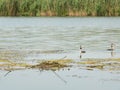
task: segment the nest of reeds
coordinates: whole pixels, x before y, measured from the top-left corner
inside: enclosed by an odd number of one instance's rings
[[[52,60],[50,61],[44,61],[39,64],[31,66],[31,68],[38,68],[42,70],[58,70],[62,68],[69,67],[71,66],[69,65],[65,64],[70,62],[70,60]]]

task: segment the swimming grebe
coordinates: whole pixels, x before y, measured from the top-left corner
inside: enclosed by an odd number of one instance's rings
[[[80,53],[86,53],[86,51],[84,51],[82,46],[80,44]]]
[[[115,47],[115,44],[113,43],[111,43],[111,48],[107,49],[109,51],[114,51]]]

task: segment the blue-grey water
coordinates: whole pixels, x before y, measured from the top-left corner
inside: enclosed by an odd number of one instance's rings
[[[110,47],[110,44],[114,42],[116,51],[114,56],[119,57],[120,45],[120,41],[119,43],[120,37],[120,17],[66,17],[18,17],[0,17],[0,50],[15,50],[19,51],[24,50],[21,52],[28,51],[33,51],[33,52],[37,51],[42,52],[46,51],[51,52],[59,51],[63,54],[64,51],[64,55],[54,55],[49,53],[49,56],[42,55],[33,55],[33,53],[26,57],[25,59],[38,59],[46,57],[45,59],[49,59],[48,58],[57,56],[58,58],[62,57],[66,55],[67,56],[71,58],[75,58],[79,56],[79,48],[81,44],[83,47],[87,52],[87,54],[83,56],[87,58],[101,57],[99,58],[105,57],[109,58],[110,57],[110,53],[105,51]],[[67,54],[65,54],[66,51]]]
[[[64,57],[72,59],[79,61],[80,59],[79,58],[80,53],[79,49],[81,44],[86,52],[87,53],[83,54],[82,58],[103,58],[120,57],[120,17],[0,17],[0,59],[17,60],[24,60],[28,61],[33,60],[38,60],[59,59]],[[26,70],[16,71],[10,72],[6,77],[5,75],[8,71],[0,71],[0,90],[41,90],[39,89],[48,90],[71,90],[75,89],[80,90],[120,90],[120,74],[119,72],[101,71],[97,70],[95,71],[91,71],[80,69],[79,67],[75,67],[70,70],[62,70],[54,72],[52,71],[45,71],[41,72],[38,70]],[[111,47],[110,46],[111,42],[115,44],[115,51],[111,54],[112,53],[106,50]]]
[[[95,18],[97,17],[91,18],[92,17],[85,18],[87,17],[79,18],[60,18],[56,17],[50,18],[52,17],[43,18],[45,17],[40,18],[32,17],[34,18],[17,17],[13,18],[9,17],[1,17],[0,20],[0,48],[3,49],[30,49],[49,50],[77,50],[79,47],[79,45],[83,45],[89,50],[103,50],[107,48],[111,42],[114,42],[116,44],[118,48],[120,48],[120,44],[119,39],[120,41],[120,18],[118,17],[107,17]]]

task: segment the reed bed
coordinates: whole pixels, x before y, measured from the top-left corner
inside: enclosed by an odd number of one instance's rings
[[[0,16],[120,16],[120,0],[0,0]]]

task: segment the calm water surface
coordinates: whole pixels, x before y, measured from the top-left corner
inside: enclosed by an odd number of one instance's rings
[[[64,58],[62,57],[67,56],[67,58],[71,58],[75,60],[80,60],[79,57],[79,46],[82,44],[87,53],[83,55],[83,58],[101,58],[120,57],[120,21],[120,17],[74,17],[76,18],[70,17],[15,17],[0,17],[0,51],[1,57],[2,59],[19,60],[31,60],[56,59]],[[8,72],[2,71],[0,71],[0,89],[3,90],[38,90],[42,89],[47,90],[71,90],[75,89],[80,90],[120,90],[120,73],[115,72],[99,71],[100,70],[93,71],[83,70],[78,67],[74,68],[70,69],[72,70],[63,70],[54,72],[52,71],[45,71],[41,72],[38,70],[30,70],[16,71],[9,73],[5,78],[4,75]],[[115,43],[116,50],[112,53],[115,55],[111,55],[111,52],[106,51],[107,48],[109,48],[111,43]]]
[[[115,43],[116,44],[117,52],[119,52],[120,48],[120,41],[119,43],[120,37],[120,18],[118,17],[104,17],[96,18],[98,17],[91,18],[93,17],[73,18],[69,18],[61,17],[63,18],[55,17],[46,17],[48,18],[43,17],[39,18],[39,17],[28,18],[24,17],[1,17],[0,20],[0,49],[3,50],[7,49],[18,50],[37,50],[41,51],[58,50],[63,50],[67,52],[72,51],[70,52],[78,51],[80,45],[83,45],[87,51],[93,51],[97,52],[102,51],[102,52],[106,51],[106,49],[110,47],[111,42]]]
[[[68,18],[64,17],[46,17],[12,17],[0,17],[0,50],[18,50],[16,51],[25,50],[25,51],[29,50],[36,51],[34,50],[41,51],[59,51],[69,52],[68,57],[70,56],[74,58],[75,55],[79,54],[79,46],[82,45],[85,49],[88,52],[85,57],[99,57],[94,54],[89,53],[90,52],[95,53],[99,53],[101,57],[109,57],[109,52],[106,52],[106,49],[109,48],[111,43],[115,43],[116,47],[116,53],[115,51],[116,56],[120,56],[116,54],[120,51],[120,41],[119,43],[120,37],[120,17],[80,17],[82,18],[76,17],[77,18],[72,17]],[[39,59],[39,54],[38,56],[26,57],[29,58],[29,59],[33,57],[33,58],[38,57]],[[70,53],[74,53],[73,57]],[[104,53],[106,54],[101,54],[100,52]],[[44,55],[41,56],[44,57]],[[53,55],[48,55],[51,56]]]
[[[3,49],[30,49],[49,50],[75,50],[79,49],[79,45],[83,45],[89,50],[103,50],[107,48],[111,42],[114,42],[117,46],[117,48],[120,48],[120,41],[119,43],[120,37],[120,18],[118,17],[105,17],[95,18],[97,17],[91,18],[92,17],[85,18],[87,17],[81,18],[60,18],[56,17],[50,18],[52,17],[43,18],[45,17],[39,18],[34,17],[32,18],[18,17],[14,18],[8,17],[1,17],[0,20],[0,48]]]

